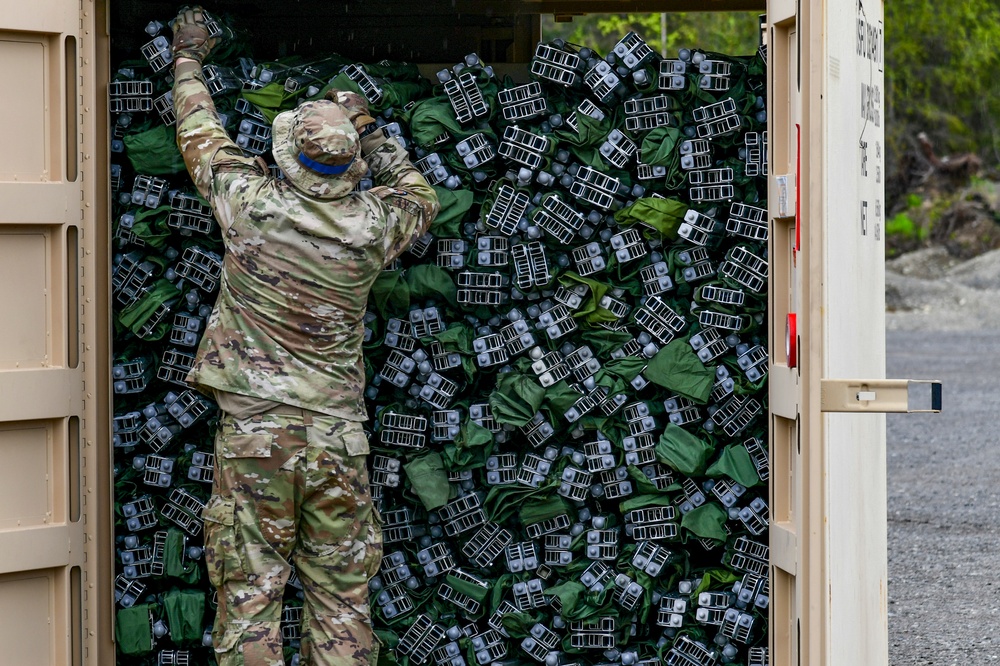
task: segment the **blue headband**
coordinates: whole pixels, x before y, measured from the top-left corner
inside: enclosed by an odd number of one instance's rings
[[[313,171],[323,175],[338,175],[343,173],[349,169],[355,159],[352,157],[351,161],[344,165],[340,166],[331,166],[320,163],[312,159],[300,152],[297,156],[297,160],[304,166]]]

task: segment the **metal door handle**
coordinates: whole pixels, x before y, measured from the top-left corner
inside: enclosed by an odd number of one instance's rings
[[[821,379],[821,412],[916,413],[939,413],[942,409],[942,382],[935,380],[880,379],[869,380],[852,379]],[[930,385],[930,407],[911,409],[909,403],[910,388],[916,385]]]

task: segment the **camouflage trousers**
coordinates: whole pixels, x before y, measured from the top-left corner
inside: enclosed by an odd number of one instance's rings
[[[216,470],[212,496],[204,511],[206,556],[209,576],[218,593],[218,612],[212,634],[218,666],[279,666],[284,665],[281,628],[282,600],[293,561],[304,591],[300,653],[302,666],[356,666],[377,658],[377,641],[373,639],[369,616],[367,579],[376,573],[382,555],[380,523],[369,492],[366,466],[367,440],[361,424],[283,406],[242,420],[223,413],[215,444]]]

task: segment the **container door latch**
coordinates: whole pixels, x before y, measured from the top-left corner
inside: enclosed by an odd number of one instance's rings
[[[871,380],[844,379],[821,379],[821,412],[916,413],[939,413],[942,409],[942,382],[934,380],[879,379]],[[915,391],[911,402],[911,388],[930,386],[929,407],[927,397],[920,391]]]

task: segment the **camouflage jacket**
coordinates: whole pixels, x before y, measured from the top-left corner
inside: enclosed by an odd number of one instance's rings
[[[366,192],[353,191],[354,183],[341,180],[334,185],[344,192],[338,198],[315,199],[286,181],[272,177],[262,160],[243,155],[221,124],[197,63],[184,61],[176,66],[173,92],[178,145],[199,193],[212,205],[226,245],[220,292],[188,381],[204,389],[211,388],[284,403],[351,420],[366,420],[363,399],[365,377],[362,355],[363,321],[370,287],[382,268],[425,231],[440,208],[434,191],[414,167],[400,144],[377,131],[365,137],[361,148],[377,186]]]

